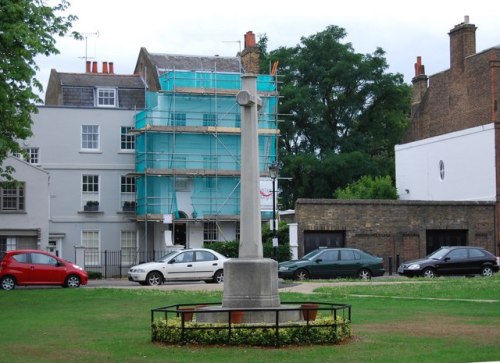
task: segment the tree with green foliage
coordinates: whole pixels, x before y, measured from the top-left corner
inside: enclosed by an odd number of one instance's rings
[[[279,182],[282,189],[280,199],[284,208],[293,208],[296,198],[332,198],[336,189],[342,188],[364,176],[394,175],[394,145],[398,143],[408,123],[411,98],[411,88],[405,84],[401,74],[386,73],[388,67],[382,48],[377,48],[373,54],[360,54],[355,52],[351,44],[341,42],[346,35],[345,30],[333,25],[310,37],[303,37],[300,44],[295,47],[282,47],[267,53],[267,37],[262,37],[259,43],[263,55],[262,72],[268,72],[269,63],[279,61],[278,73],[280,100],[279,111],[284,121],[279,126],[281,134],[279,146],[280,175],[292,178]]]
[[[54,36],[63,36],[68,33],[76,17],[72,15],[65,16],[61,15],[70,5],[67,0],[62,0],[54,6],[48,6],[44,0],[0,0],[0,176],[8,180],[12,180],[13,169],[1,165],[10,153],[21,153],[22,149],[18,142],[31,136],[32,114],[37,112],[36,104],[42,102],[34,90],[42,91],[43,87],[35,77],[38,67],[34,58],[39,55],[47,56],[58,53]],[[72,32],[75,38],[80,38],[78,33]]]
[[[344,188],[340,188],[335,191],[335,198],[340,199],[398,199],[397,190],[393,184],[392,178],[389,176],[382,177],[382,176],[373,177],[369,176],[363,176],[357,181],[348,185]]]

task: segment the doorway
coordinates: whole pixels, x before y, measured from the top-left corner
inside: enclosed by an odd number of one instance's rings
[[[182,245],[186,248],[186,233],[187,227],[186,223],[178,223],[178,222],[174,224],[174,244],[177,245]]]

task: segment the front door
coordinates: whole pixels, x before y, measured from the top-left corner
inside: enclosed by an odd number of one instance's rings
[[[186,246],[186,223],[180,223],[176,222],[174,225],[174,244],[177,245],[181,245]]]

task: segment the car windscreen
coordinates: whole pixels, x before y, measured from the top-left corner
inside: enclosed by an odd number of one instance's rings
[[[322,252],[321,250],[314,250],[305,255],[300,259],[304,260],[313,260],[316,256]]]
[[[445,248],[441,248],[427,256],[427,258],[434,259],[442,259],[450,250],[451,249]]]
[[[167,254],[163,256],[154,262],[164,262],[166,261],[174,255],[178,253],[180,251],[172,251]]]

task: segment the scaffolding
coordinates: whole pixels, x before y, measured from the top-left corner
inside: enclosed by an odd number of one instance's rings
[[[236,95],[240,89],[241,73],[232,73],[170,70],[159,76],[161,92],[146,92],[146,109],[136,115],[136,152],[137,220],[162,220],[164,215],[173,215],[173,219],[216,221],[225,220],[239,220],[240,208],[240,156],[241,152],[240,109],[236,101]],[[258,75],[257,80],[257,91],[263,102],[258,114],[259,142],[259,165],[261,176],[267,177],[269,165],[276,161],[278,129],[277,124],[277,105],[278,101],[276,76]]]

